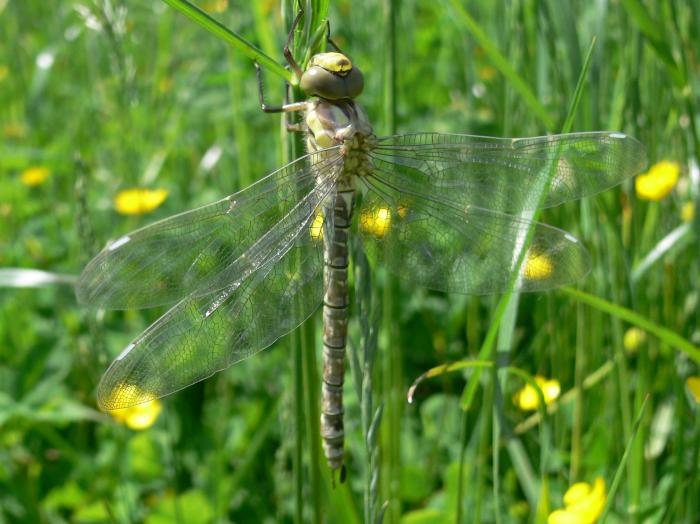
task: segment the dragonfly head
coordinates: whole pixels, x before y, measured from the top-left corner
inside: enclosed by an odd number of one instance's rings
[[[341,53],[335,52],[314,54],[300,80],[300,87],[308,96],[316,96],[329,100],[352,99],[361,93],[364,85],[363,74],[358,68],[354,66],[348,57]]]

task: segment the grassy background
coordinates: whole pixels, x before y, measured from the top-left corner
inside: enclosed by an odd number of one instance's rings
[[[518,426],[527,418],[510,400],[523,381],[512,377],[498,390],[491,372],[484,372],[470,412],[459,409],[465,378],[456,372],[422,384],[413,405],[405,403],[406,387],[424,371],[441,363],[475,357],[492,321],[497,298],[442,295],[388,280],[380,268],[372,268],[377,301],[370,308],[393,313],[382,325],[373,372],[374,407],[385,401],[375,455],[369,460],[364,438],[372,412],[348,379],[346,417],[349,476],[346,484],[334,489],[316,451],[313,376],[307,350],[321,339],[318,317],[259,355],[163,401],[165,410],[151,429],[135,433],[95,410],[94,387],[111,359],[162,311],[92,312],[77,307],[70,287],[0,288],[0,522],[363,522],[373,499],[389,502],[384,522],[451,522],[463,511],[463,522],[529,522],[538,519],[533,497],[540,499],[540,515],[562,505],[561,496],[572,483],[620,474],[620,486],[611,498],[610,522],[698,522],[700,482],[700,417],[684,383],[698,365],[649,334],[635,351],[625,351],[622,338],[629,325],[562,292],[522,296],[512,328],[500,338],[512,366],[558,379],[564,392],[581,386],[599,369],[594,385],[560,405],[541,431]],[[545,211],[542,218],[577,235],[591,250],[594,270],[578,287],[630,310],[700,345],[698,220],[645,271],[635,270],[681,222],[680,207],[698,196],[699,37],[695,26],[700,10],[696,0],[595,2],[521,1],[491,3],[403,0],[396,7],[396,69],[386,68],[388,30],[384,8],[393,3],[333,1],[329,13],[335,40],[366,73],[364,104],[378,132],[440,131],[505,136],[541,135],[562,128],[590,40],[598,37],[573,130],[622,130],[645,142],[652,162],[666,158],[681,163],[682,179],[675,191],[660,203],[637,200],[632,182],[585,201]],[[253,66],[248,59],[161,2],[126,0],[0,0],[0,267],[34,268],[74,275],[107,240],[152,221],[232,193],[281,165],[287,153],[278,118],[259,112]],[[278,2],[232,2],[216,18],[279,60],[287,28]],[[165,204],[150,216],[124,217],[113,211],[114,194],[126,187],[164,187],[170,192]],[[34,166],[47,166],[51,176],[36,188],[21,184],[20,172]],[[355,338],[380,322],[366,310],[351,328]],[[281,101],[283,85],[268,71],[268,97]],[[206,154],[220,157],[213,167],[202,162]],[[395,110],[386,94],[395,82]],[[357,293],[366,306],[371,292]]]

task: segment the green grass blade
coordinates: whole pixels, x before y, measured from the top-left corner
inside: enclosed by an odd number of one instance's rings
[[[685,84],[686,80],[683,72],[677,65],[667,41],[667,37],[666,33],[662,31],[663,25],[658,20],[654,20],[642,3],[638,0],[622,0],[622,4],[636,24],[639,29],[645,36],[656,53],[665,65],[674,82],[677,86],[681,86]]]
[[[402,443],[401,434],[404,405],[402,394],[403,388],[403,356],[400,345],[401,335],[396,319],[399,315],[399,288],[397,280],[393,275],[387,274],[382,295],[382,327],[384,344],[383,357],[380,362],[383,379],[382,392],[383,404],[386,408],[384,418],[384,426],[380,436],[379,458],[381,462],[379,472],[380,494],[388,503],[385,515],[387,524],[399,523],[401,509],[400,501],[401,479],[401,449]],[[388,135],[396,134],[397,110],[397,68],[396,63],[397,51],[396,34],[397,0],[384,0],[383,5],[384,22],[387,29],[384,39],[384,75],[383,110],[384,130]]]
[[[673,250],[680,249],[688,243],[692,238],[692,228],[690,223],[684,223],[677,227],[656,244],[638,264],[632,269],[631,276],[631,280],[633,284],[637,284],[647,271],[666,254]]]
[[[458,21],[462,23],[469,31],[492,61],[494,65],[512,85],[515,90],[548,130],[555,128],[556,124],[545,107],[541,103],[532,90],[525,81],[515,70],[507,59],[479,25],[466,11],[459,0],[449,0],[457,16]]]
[[[647,395],[643,402],[633,428],[632,435],[627,444],[621,460],[615,473],[614,477],[607,495],[606,503],[602,514],[599,521],[601,524],[604,523],[611,508],[616,493],[625,471],[625,467],[632,450],[644,414],[650,397]]]
[[[560,290],[568,295],[605,313],[612,315],[629,323],[635,325],[652,334],[668,345],[674,347],[685,354],[696,362],[700,364],[700,349],[687,340],[676,333],[653,322],[635,312],[613,303],[607,301],[599,297],[594,296],[580,290],[569,287],[564,287]]]
[[[252,60],[256,61],[262,67],[276,74],[288,82],[295,84],[299,80],[294,78],[292,72],[270,57],[263,51],[244,38],[240,35],[232,31],[211,17],[205,12],[186,0],[162,0],[175,9],[176,9],[208,31],[235,47],[241,51]]]
[[[70,285],[74,285],[77,281],[78,277],[75,275],[58,274],[41,270],[24,268],[0,268],[0,287],[27,288],[36,288],[59,284]]]

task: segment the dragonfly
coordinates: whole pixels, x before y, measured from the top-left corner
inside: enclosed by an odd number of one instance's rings
[[[307,153],[245,189],[213,203],[156,222],[112,241],[84,267],[76,288],[81,303],[100,308],[121,309],[169,306],[168,310],[121,351],[102,377],[97,390],[98,405],[105,410],[120,409],[163,397],[204,379],[264,349],[300,325],[322,306],[323,326],[323,368],[321,430],[326,459],[334,472],[344,462],[343,390],[349,304],[348,291],[349,239],[356,234],[369,260],[418,286],[451,293],[483,294],[503,292],[510,287],[525,292],[548,290],[580,279],[590,270],[590,257],[580,242],[566,231],[529,219],[538,207],[549,207],[602,192],[641,171],[647,161],[642,143],[620,132],[586,132],[526,138],[502,138],[430,132],[377,137],[357,98],[363,90],[363,72],[340,50],[314,55],[303,71],[285,51],[308,99],[275,107],[265,106],[260,80],[261,109],[271,112],[302,113],[302,121],[289,127],[305,134]]]

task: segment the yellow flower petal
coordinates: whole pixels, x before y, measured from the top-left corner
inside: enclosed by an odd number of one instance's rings
[[[700,403],[700,376],[692,376],[687,379],[686,383],[688,388],[694,399],[698,403]]]
[[[514,404],[520,409],[524,411],[531,411],[539,408],[539,396],[535,388],[528,383],[514,395],[513,400]],[[561,389],[559,382],[555,379],[550,380],[537,374],[533,379],[542,391],[545,400],[545,404],[550,404],[558,398]]]
[[[590,493],[592,489],[591,485],[585,482],[578,482],[569,487],[564,496],[563,499],[564,502],[567,506],[579,503],[587,497]]]
[[[524,411],[534,411],[539,405],[539,399],[536,390],[529,384],[527,384],[513,396],[513,403],[520,409]]]
[[[606,501],[605,486],[605,482],[602,477],[598,477],[592,486],[585,483],[578,483],[573,485],[567,492],[564,497],[564,501],[567,511],[578,515],[583,518],[582,522],[591,523],[595,522],[602,512]]]
[[[148,428],[153,425],[162,410],[162,403],[158,400],[153,400],[127,408],[110,411],[110,415],[119,422],[125,424],[132,430],[143,430]]]
[[[372,234],[380,238],[386,235],[389,230],[391,222],[391,212],[389,208],[383,207],[372,210],[363,210],[363,211],[360,217],[360,228],[364,231]]]
[[[639,175],[635,181],[635,187],[637,195],[641,199],[658,201],[668,196],[675,186],[678,180],[680,172],[680,167],[678,163],[669,161],[662,161],[653,165],[647,173]]]
[[[126,408],[111,410],[109,413],[116,421],[126,425],[131,429],[136,430],[143,430],[153,425],[162,410],[162,405],[160,401],[156,399],[148,400],[152,396],[133,385],[120,385],[113,390],[112,394],[112,398],[127,398],[138,403],[140,398],[146,400]]]
[[[9,70],[7,66],[1,65],[0,66],[0,82],[4,81],[9,75]]]
[[[116,195],[114,202],[114,207],[120,214],[129,215],[136,215],[148,213],[159,207],[164,202],[168,195],[168,191],[164,189],[150,189],[134,188],[121,191]]]
[[[324,215],[320,211],[316,216],[313,222],[310,227],[310,235],[313,240],[318,240],[323,238]]]
[[[684,222],[688,223],[692,222],[695,216],[695,202],[688,202],[682,205],[681,212],[681,218]]]
[[[552,379],[546,381],[541,388],[543,392],[546,404],[548,405],[558,398],[561,390],[560,383],[556,379]]]
[[[585,482],[574,483],[567,491],[564,496],[565,509],[560,509],[553,512],[549,515],[548,524],[591,524],[595,523],[602,513],[606,502],[605,483],[603,477],[597,477],[592,486]]]
[[[36,167],[32,167],[25,170],[21,173],[20,178],[21,183],[27,186],[32,187],[38,186],[44,183],[50,174],[50,172],[48,168],[41,166]]]
[[[551,513],[548,517],[547,524],[584,524],[583,517],[571,512],[562,509],[558,509]]]
[[[640,346],[646,339],[646,335],[645,331],[637,327],[631,327],[624,333],[623,340],[623,346],[627,351],[632,353],[637,351]]]
[[[548,278],[552,273],[554,269],[554,265],[551,259],[547,255],[534,252],[528,253],[528,255],[524,269],[524,277],[529,280],[542,280]]]

